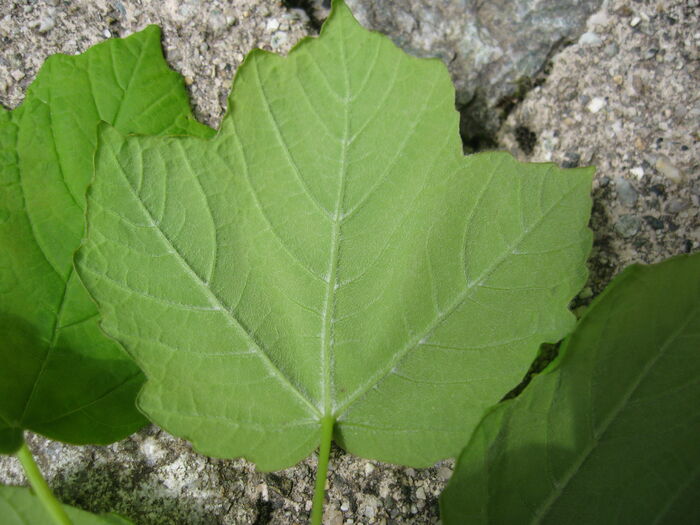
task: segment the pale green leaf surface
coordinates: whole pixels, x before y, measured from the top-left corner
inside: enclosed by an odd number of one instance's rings
[[[87,240],[76,260],[82,278],[100,305],[104,330],[123,343],[149,378],[139,398],[140,407],[155,422],[212,456],[247,456],[265,470],[287,467],[310,453],[319,442],[321,417],[335,417],[335,439],[351,453],[400,463],[423,466],[458,452],[484,411],[520,380],[542,341],[558,341],[574,324],[566,305],[585,280],[585,259],[589,249],[590,169],[562,170],[552,165],[522,164],[503,152],[463,157],[452,83],[440,61],[410,58],[383,36],[363,30],[342,3],[336,2],[319,38],[304,40],[285,58],[257,50],[251,53],[237,73],[226,117],[215,139],[126,137],[104,126],[96,159],[96,177],[89,193]]]
[[[0,486],[0,524],[5,525],[53,525],[54,521],[49,516],[39,500],[28,488],[20,487]],[[132,522],[115,514],[104,514],[98,515],[66,505],[64,507],[66,513],[74,525],[131,525]]]
[[[675,258],[653,266],[631,266],[619,275],[587,311],[572,335],[564,343],[558,359],[546,372],[535,378],[518,398],[500,405],[485,418],[459,459],[455,473],[441,499],[441,516],[444,524],[558,524],[624,525],[700,523],[700,322],[700,254]]]
[[[96,307],[73,270],[72,258],[84,232],[85,191],[92,176],[98,122],[108,121],[123,132],[194,134],[206,136],[214,132],[192,120],[182,80],[162,59],[159,28],[153,26],[124,40],[112,40],[94,47],[80,56],[55,55],[47,60],[21,106],[12,112],[0,109],[0,330],[0,452],[11,453],[17,449],[22,429],[29,429],[59,440],[78,443],[107,443],[126,436],[146,423],[133,404],[144,377],[122,349],[99,330]]]

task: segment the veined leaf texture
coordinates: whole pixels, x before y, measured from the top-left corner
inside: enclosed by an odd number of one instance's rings
[[[109,443],[125,437],[147,423],[133,403],[143,381],[142,374],[120,347],[99,329],[97,309],[74,271],[73,256],[85,231],[85,192],[92,175],[98,123],[105,120],[123,132],[211,135],[213,131],[193,120],[181,77],[167,67],[160,50],[160,30],[154,26],[128,38],[101,43],[80,56],[55,55],[47,60],[20,107],[10,112],[0,107],[0,330],[0,453],[14,453],[21,444],[21,431],[28,429],[68,443]]]
[[[453,477],[441,499],[441,517],[445,524],[613,524],[620,525],[697,523],[700,519],[700,448],[698,444],[700,429],[700,254],[679,256],[652,266],[633,265],[624,270],[590,306],[572,335],[561,346],[559,359],[534,380],[518,398],[498,406],[485,418],[460,457]]]
[[[566,306],[585,281],[592,169],[562,170],[550,164],[522,164],[503,152],[463,156],[452,82],[440,61],[410,58],[383,36],[362,29],[342,2],[336,2],[319,38],[303,40],[286,58],[254,50],[237,72],[224,121],[215,138],[128,136],[106,125],[101,128],[95,162],[97,175],[88,195],[88,237],[75,260],[81,277],[99,304],[105,331],[123,344],[148,376],[138,404],[150,419],[212,457],[248,457],[265,471],[293,465],[319,445],[322,419],[334,419],[334,439],[350,453],[419,467],[458,453],[486,409],[518,383],[542,342],[560,340],[575,323]]]

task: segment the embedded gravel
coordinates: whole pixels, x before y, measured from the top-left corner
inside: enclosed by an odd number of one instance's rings
[[[652,263],[680,253],[696,252],[700,247],[700,90],[700,3],[694,0],[634,2],[615,0],[589,19],[587,30],[576,43],[557,55],[544,82],[532,90],[508,117],[499,134],[499,143],[524,160],[551,161],[564,166],[593,165],[597,167],[592,225],[595,236],[594,252],[590,260],[592,289],[597,293],[626,265],[636,262]]]
[[[651,262],[700,248],[700,90],[700,4],[695,0],[632,1],[612,0],[590,19],[581,39],[555,56],[523,100],[517,99],[498,136],[499,145],[525,160],[552,161],[564,166],[597,165],[592,226],[596,237],[589,284],[575,304],[584,305],[623,267],[632,262]],[[153,22],[163,27],[165,52],[171,65],[186,77],[197,116],[211,126],[219,125],[233,74],[247,51],[256,46],[284,53],[302,36],[315,32],[305,12],[262,0],[223,1],[63,0],[20,2],[0,0],[0,102],[7,107],[16,107],[44,59],[54,52],[77,53],[109,36],[124,36]],[[307,520],[313,486],[315,456],[283,472],[258,473],[248,461],[209,459],[193,452],[187,443],[151,426],[131,438],[108,447],[72,447],[30,435],[27,440],[60,499],[91,511],[117,511],[141,524],[229,524],[302,523]],[[437,523],[437,497],[451,473],[451,460],[428,469],[403,468],[357,458],[333,448],[325,523]],[[21,484],[26,482],[15,459],[0,456],[0,483]]]

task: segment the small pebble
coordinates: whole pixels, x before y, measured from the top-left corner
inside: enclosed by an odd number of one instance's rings
[[[630,170],[630,173],[636,177],[637,179],[641,179],[644,175],[644,170],[640,165],[639,167],[635,167]]]
[[[607,25],[610,21],[610,17],[606,10],[604,9],[597,12],[590,16],[588,23],[592,26],[602,26]]]
[[[655,166],[656,170],[661,174],[670,180],[677,183],[682,180],[682,175],[679,169],[673,164],[669,158],[664,155],[659,155],[656,161]]]
[[[700,196],[700,180],[696,180],[693,184],[691,188],[691,192],[695,195]]]
[[[270,32],[274,32],[278,30],[280,25],[280,23],[277,19],[271,18],[273,19],[268,20],[266,26],[266,30]]]
[[[632,208],[636,204],[638,197],[637,191],[635,189],[625,178],[618,177],[615,182],[619,201],[627,208]]]
[[[639,218],[633,215],[627,214],[621,216],[615,224],[614,227],[617,232],[624,238],[628,238],[632,237],[637,234],[640,228],[641,222]]]
[[[12,78],[16,81],[19,81],[25,77],[25,75],[22,71],[18,70],[13,70],[11,73]]]
[[[42,17],[39,22],[38,32],[42,34],[46,33],[55,27],[55,22],[52,17],[46,16],[48,17]]]
[[[374,472],[375,468],[371,463],[366,463],[364,467],[364,471],[366,476],[368,476]]]
[[[617,55],[619,51],[619,48],[617,44],[613,42],[609,44],[605,47],[603,53],[607,56],[612,58],[613,57]]]
[[[686,201],[681,199],[673,199],[668,203],[666,207],[666,211],[670,213],[678,213],[685,210],[689,208],[690,204]]]
[[[652,229],[656,230],[660,230],[664,228],[664,224],[663,221],[656,217],[649,215],[647,215],[643,217],[645,221]]]
[[[578,43],[583,46],[597,46],[602,44],[602,40],[596,33],[592,32],[585,32],[580,36]]]
[[[270,43],[273,48],[277,48],[285,45],[288,40],[288,36],[286,32],[282,31],[277,31],[272,35]]]
[[[668,216],[664,216],[664,219],[666,223],[668,230],[671,232],[677,231],[679,229],[679,225],[673,222],[671,218]]]
[[[221,11],[217,10],[213,10],[210,14],[208,21],[209,27],[216,33],[220,32],[227,27],[227,20]]]
[[[126,10],[123,4],[118,0],[112,0],[112,4],[115,9],[121,18],[126,17]]]
[[[449,468],[445,466],[439,468],[437,475],[441,480],[445,481],[449,480],[452,475],[452,470]]]
[[[343,525],[344,521],[343,514],[337,509],[331,509],[326,511],[326,520],[323,520],[330,525]]]
[[[659,50],[656,48],[649,48],[646,52],[644,56],[644,59],[649,60],[655,57],[657,54]]]
[[[664,197],[666,194],[666,189],[664,185],[662,184],[655,184],[650,187],[650,191],[656,195],[660,197]]]
[[[566,152],[564,156],[564,160],[561,167],[568,168],[573,168],[579,166],[581,158],[580,154],[577,152]]]
[[[605,99],[601,97],[594,97],[586,106],[588,110],[592,113],[596,113],[600,111],[607,104]]]
[[[416,497],[421,500],[425,500],[426,498],[426,496],[424,488],[421,485],[416,491]]]
[[[630,22],[630,26],[632,27],[636,27],[641,22],[641,18],[637,16],[634,16]]]
[[[636,74],[632,76],[631,85],[635,93],[640,96],[644,95],[647,90],[646,85],[641,75]]]

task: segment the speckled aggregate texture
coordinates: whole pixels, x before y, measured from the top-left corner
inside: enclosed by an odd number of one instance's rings
[[[458,105],[462,113],[461,133],[468,143],[479,143],[497,132],[502,115],[510,108],[510,96],[524,89],[529,78],[541,70],[547,59],[566,43],[577,39],[583,31],[586,19],[600,7],[601,0],[456,0],[347,0],[358,19],[367,26],[390,35],[397,44],[419,56],[440,58],[447,64],[456,88]]]
[[[700,29],[700,2],[693,0],[630,2],[614,0],[589,20],[587,30],[576,44],[565,49],[555,58],[545,82],[529,92],[500,129],[500,143],[523,160],[552,161],[564,166],[593,165],[597,167],[592,225],[596,239],[590,265],[592,271],[590,287],[584,294],[598,293],[623,266],[636,262],[653,263],[676,254],[697,251],[700,246]]]
[[[0,56],[0,101],[5,107],[13,108],[21,103],[24,92],[47,57],[55,53],[76,54],[108,38],[126,36],[153,23],[162,27],[164,53],[171,66],[184,76],[190,91],[195,113],[199,120],[213,127],[217,127],[226,109],[226,101],[234,73],[248,52],[256,47],[284,54],[302,37],[309,34],[308,17],[303,10],[283,8],[279,2],[264,0],[207,1],[201,0],[40,0],[18,1],[0,0],[0,37],[3,47]]]
[[[556,162],[564,166],[597,165],[592,226],[596,236],[590,284],[579,297],[583,305],[623,267],[631,262],[651,262],[700,248],[700,129],[700,2],[689,0],[636,2],[613,0],[591,18],[581,39],[555,56],[541,77],[532,80],[536,86],[515,106],[498,134],[500,145],[525,160]],[[284,53],[301,37],[314,32],[305,13],[263,0],[210,1],[50,1],[16,2],[0,0],[0,103],[15,108],[46,57],[56,52],[77,53],[109,36],[124,36],[153,22],[163,27],[165,53],[171,65],[186,77],[197,116],[209,125],[218,126],[236,67],[253,46]],[[316,460],[313,456],[293,468],[277,473],[259,473],[246,461],[210,459],[194,453],[187,443],[151,426],[126,441],[107,447],[72,447],[29,435],[29,444],[56,493],[63,501],[92,511],[117,511],[141,524],[226,524],[303,523],[308,519]],[[350,456],[335,448],[331,455],[325,523],[437,523],[437,497],[452,472],[450,460],[424,470],[396,467]],[[3,456],[0,460],[0,483],[25,484],[18,462]]]

